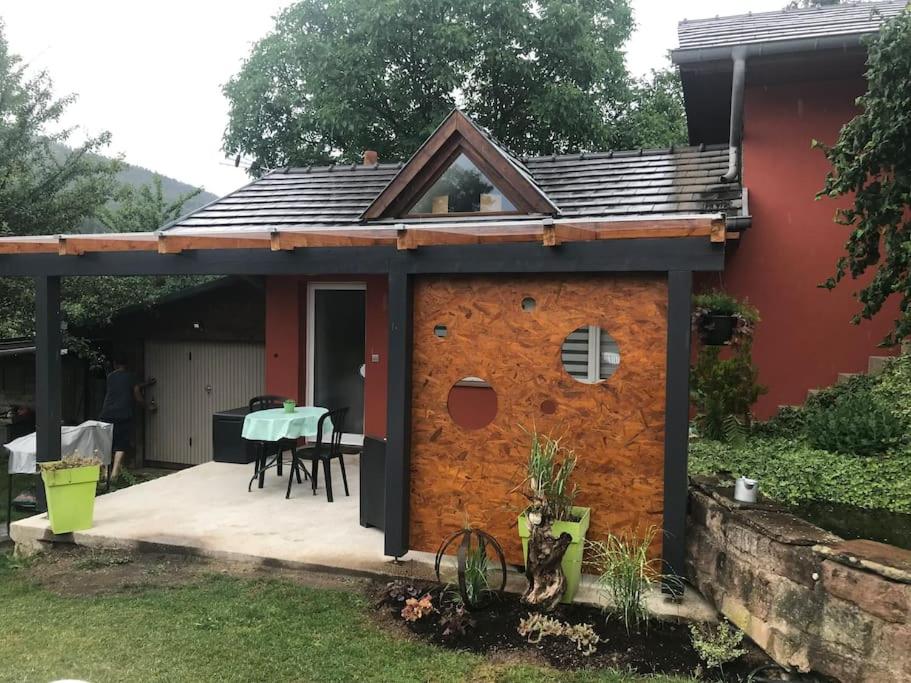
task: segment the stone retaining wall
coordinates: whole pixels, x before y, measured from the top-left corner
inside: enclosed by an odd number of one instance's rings
[[[857,681],[911,681],[911,552],[871,541],[846,541],[793,516],[765,506],[744,507],[706,488],[695,486],[691,489],[688,546],[688,568],[691,581],[718,610],[745,632],[779,664],[829,675],[847,683]]]

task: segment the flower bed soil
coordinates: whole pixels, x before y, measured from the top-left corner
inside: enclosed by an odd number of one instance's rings
[[[688,626],[684,623],[654,620],[627,631],[621,620],[606,614],[598,608],[579,604],[561,605],[550,615],[569,624],[591,624],[601,640],[593,654],[586,656],[567,638],[546,636],[539,643],[531,644],[517,630],[520,620],[529,614],[529,608],[521,603],[518,595],[508,594],[495,599],[488,608],[470,613],[475,625],[460,637],[444,637],[439,610],[415,622],[406,622],[401,617],[403,602],[384,596],[379,599],[378,606],[389,618],[419,637],[442,647],[484,654],[526,654],[561,669],[602,668],[618,669],[643,674],[662,674],[691,676],[701,671],[711,680],[742,681],[756,668],[769,663],[768,657],[745,638],[742,647],[748,652],[739,659],[724,666],[723,678],[720,671],[707,671],[692,646]],[[439,588],[423,586],[424,592],[432,592],[434,606],[440,609]]]

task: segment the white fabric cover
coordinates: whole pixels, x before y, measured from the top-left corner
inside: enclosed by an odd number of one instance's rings
[[[106,465],[110,465],[113,434],[113,424],[90,420],[76,426],[61,426],[61,456],[65,457],[77,454],[82,457],[98,457]],[[6,445],[10,453],[8,470],[9,474],[34,474],[37,468],[36,447],[36,434],[32,433],[14,440]]]

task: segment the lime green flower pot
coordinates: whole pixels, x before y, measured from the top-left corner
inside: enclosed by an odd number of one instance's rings
[[[566,589],[561,599],[563,603],[571,603],[576,595],[581,580],[584,544],[590,521],[590,508],[584,507],[572,507],[572,514],[580,520],[576,522],[560,521],[552,523],[552,534],[557,538],[564,532],[569,533],[573,539],[562,559],[561,567],[567,581]],[[529,527],[525,513],[518,517],[518,529],[523,548],[523,559],[527,565],[528,545],[530,534]]]
[[[42,471],[50,523],[53,533],[59,534],[88,529],[92,527],[96,487],[100,469],[98,465]]]

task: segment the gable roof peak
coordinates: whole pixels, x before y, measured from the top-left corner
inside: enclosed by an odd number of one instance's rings
[[[521,161],[493,137],[491,133],[456,107],[443,120],[360,216],[362,221],[399,216],[406,212],[450,166],[460,153],[468,157],[490,181],[521,213],[554,215],[559,214],[559,209],[547,196]]]

